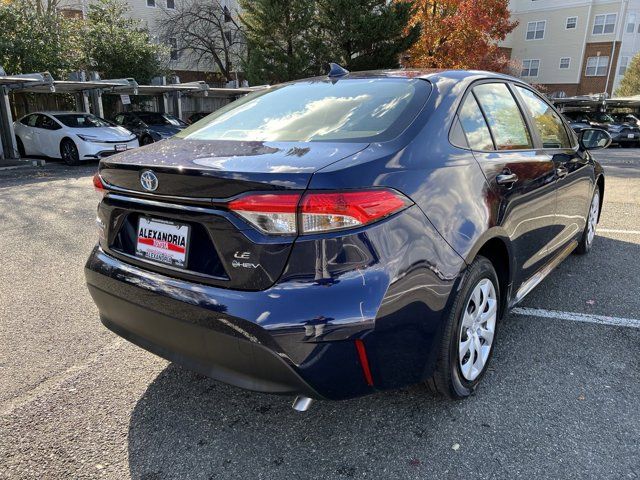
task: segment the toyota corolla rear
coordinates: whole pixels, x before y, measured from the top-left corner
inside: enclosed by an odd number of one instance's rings
[[[437,337],[437,320],[425,323],[424,319],[441,315],[452,282],[437,267],[437,260],[450,251],[409,196],[397,189],[367,185],[345,173],[336,185],[313,188],[313,178],[330,166],[334,171],[364,158],[397,157],[387,146],[413,123],[432,92],[429,82],[418,78],[357,78],[349,79],[317,79],[288,84],[244,97],[181,132],[178,137],[103,160],[93,183],[104,196],[97,211],[99,242],[86,264],[86,279],[104,324],[119,335],[152,352],[221,381],[252,390],[339,399],[420,381],[432,355],[428,347]],[[420,300],[426,295],[434,304]]]

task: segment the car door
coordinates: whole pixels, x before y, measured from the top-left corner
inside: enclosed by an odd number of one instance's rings
[[[523,108],[528,114],[536,134],[540,139],[544,152],[550,156],[556,169],[556,211],[555,222],[558,233],[549,246],[550,253],[554,253],[569,242],[578,238],[585,228],[594,182],[594,170],[588,159],[578,148],[576,140],[570,133],[559,115],[551,105],[530,89],[520,85],[513,87],[521,100]]]
[[[35,126],[38,118],[38,114],[31,114],[21,120],[22,127],[19,135],[25,149],[25,153],[28,155],[40,155],[39,147],[37,143],[38,138]]]
[[[39,129],[39,143],[42,154],[51,157],[55,157],[57,158],[61,156],[60,151],[61,134],[62,126],[58,124],[55,120],[47,115],[41,114],[36,125]]]
[[[483,171],[492,190],[499,200],[494,214],[496,223],[502,226],[511,240],[512,251],[515,257],[514,286],[515,290],[548,261],[548,244],[558,233],[554,228],[555,206],[555,166],[548,154],[536,148],[526,117],[522,113],[509,86],[502,82],[483,82],[474,86],[466,95],[459,117],[475,157]]]

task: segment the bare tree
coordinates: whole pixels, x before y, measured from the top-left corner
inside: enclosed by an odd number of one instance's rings
[[[217,0],[185,0],[175,2],[175,9],[165,9],[164,14],[157,22],[165,42],[171,45],[174,61],[179,56],[181,60],[189,62],[192,66],[203,67],[214,71],[219,70],[228,81],[233,79],[232,73],[240,62],[246,48],[243,33],[232,12]]]

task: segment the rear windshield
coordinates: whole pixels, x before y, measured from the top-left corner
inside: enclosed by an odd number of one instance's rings
[[[66,126],[73,128],[90,128],[107,127],[111,126],[109,123],[102,119],[91,114],[62,114],[60,115],[55,115],[55,118]]]
[[[370,78],[366,79],[346,79],[335,82],[327,80],[312,80],[287,84],[250,94],[226,106],[181,132],[178,137],[193,140],[281,141],[302,142],[324,141],[343,142],[364,142],[389,140],[403,131],[414,119],[424,104],[431,90],[430,83],[420,79]]]
[[[604,123],[610,123],[614,122],[614,120],[610,115],[603,113],[592,113],[591,115],[593,120],[597,122]]]
[[[176,126],[182,126],[187,125],[179,119],[171,115],[165,114],[145,113],[137,114],[137,115],[141,121],[148,125],[159,126],[167,125]]]

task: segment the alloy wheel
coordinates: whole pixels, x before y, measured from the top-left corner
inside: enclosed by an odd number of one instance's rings
[[[494,336],[497,317],[497,298],[495,286],[489,279],[484,278],[475,286],[464,310],[459,339],[459,364],[462,375],[468,381],[474,381],[483,372],[491,351]]]

